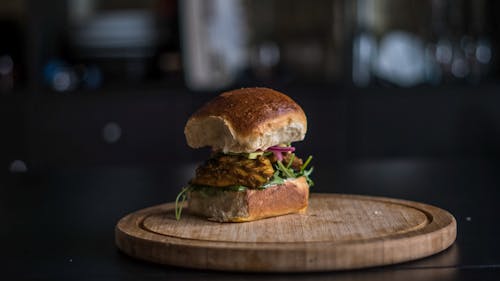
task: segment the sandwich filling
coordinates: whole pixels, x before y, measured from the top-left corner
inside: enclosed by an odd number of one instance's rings
[[[309,156],[305,162],[295,154],[295,148],[289,145],[281,145],[268,148],[266,151],[259,151],[252,153],[224,153],[220,151],[213,152],[210,158],[197,168],[195,176],[190,182],[189,186],[184,188],[177,197],[176,202],[176,218],[180,219],[182,208],[182,204],[187,198],[188,191],[199,190],[209,194],[213,194],[220,191],[243,191],[247,189],[265,189],[272,186],[284,183],[286,179],[305,177],[309,186],[313,186],[314,184],[310,177],[314,167],[308,168],[313,156]]]
[[[280,183],[287,178],[296,178],[301,176],[305,176],[311,186],[313,181],[308,177],[312,172],[312,168],[305,170],[311,161],[311,157],[305,162],[294,154],[294,147],[282,145],[270,148],[264,152],[244,153],[230,153],[214,152],[211,157],[196,169],[196,174],[189,184],[192,186],[202,186],[218,188],[241,186],[252,189],[263,189],[272,184]]]

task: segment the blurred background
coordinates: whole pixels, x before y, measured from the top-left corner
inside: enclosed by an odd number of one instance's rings
[[[33,280],[69,280],[112,279],[115,275],[130,279],[178,278],[158,268],[153,269],[119,255],[113,241],[113,229],[118,219],[135,210],[175,200],[177,194],[193,175],[195,166],[209,156],[209,149],[192,150],[186,145],[183,130],[187,118],[202,104],[225,90],[249,86],[270,87],[288,94],[302,106],[308,117],[308,132],[305,141],[295,143],[299,157],[314,156],[313,191],[364,194],[408,199],[436,205],[450,211],[457,219],[460,231],[455,249],[419,264],[428,270],[460,265],[490,269],[498,268],[500,228],[490,222],[497,221],[500,174],[500,1],[490,0],[66,0],[0,0],[0,222],[0,238],[8,242],[2,250],[5,268],[16,276],[15,280],[29,280],[18,275],[31,274]]]
[[[106,167],[137,167],[156,168],[171,165],[191,165],[205,158],[209,150],[194,151],[185,144],[183,128],[188,116],[201,104],[224,90],[248,86],[266,86],[285,92],[301,104],[308,115],[310,127],[306,141],[296,144],[302,157],[312,154],[319,169],[328,165],[342,165],[358,161],[396,159],[498,159],[500,155],[500,22],[498,1],[398,0],[319,0],[315,1],[185,0],[106,0],[1,0],[0,7],[0,167],[3,176],[46,172],[56,169]],[[190,176],[180,176],[179,185]]]

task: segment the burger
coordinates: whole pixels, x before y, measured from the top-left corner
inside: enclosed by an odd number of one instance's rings
[[[195,175],[177,197],[175,206],[176,218],[180,220],[182,209],[186,200],[189,213],[219,222],[244,222],[288,214],[305,212],[308,206],[309,188],[313,183],[310,176],[314,168],[308,168],[312,158],[310,155],[305,161],[297,155],[292,143],[304,139],[307,129],[307,119],[302,108],[287,95],[268,88],[243,88],[236,90],[225,92],[211,100],[194,113],[187,121],[184,131],[187,143],[191,148],[211,147],[211,154],[208,160],[197,167]]]

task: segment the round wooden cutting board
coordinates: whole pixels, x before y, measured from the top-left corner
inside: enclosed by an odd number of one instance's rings
[[[430,205],[409,201],[377,197],[334,194],[311,194],[308,211],[304,214],[294,214],[245,223],[220,223],[189,215],[186,209],[180,221],[175,220],[173,202],[141,210],[126,216],[119,221],[115,230],[116,243],[119,249],[131,256],[153,262],[177,266],[207,269],[239,271],[317,271],[350,269],[392,264],[422,258],[439,252],[449,247],[454,242],[456,235],[456,222],[453,216],[446,211]]]

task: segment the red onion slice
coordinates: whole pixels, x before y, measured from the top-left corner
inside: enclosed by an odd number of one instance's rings
[[[268,151],[272,151],[289,152],[293,152],[295,151],[295,147],[290,146],[288,147],[274,146],[272,146],[267,149]]]
[[[277,159],[278,161],[282,161],[283,159],[283,157],[282,152],[278,151],[272,151],[274,155]]]
[[[283,160],[283,152],[293,152],[295,151],[295,147],[289,146],[290,147],[272,146],[265,151],[269,151],[273,153],[279,162]]]

